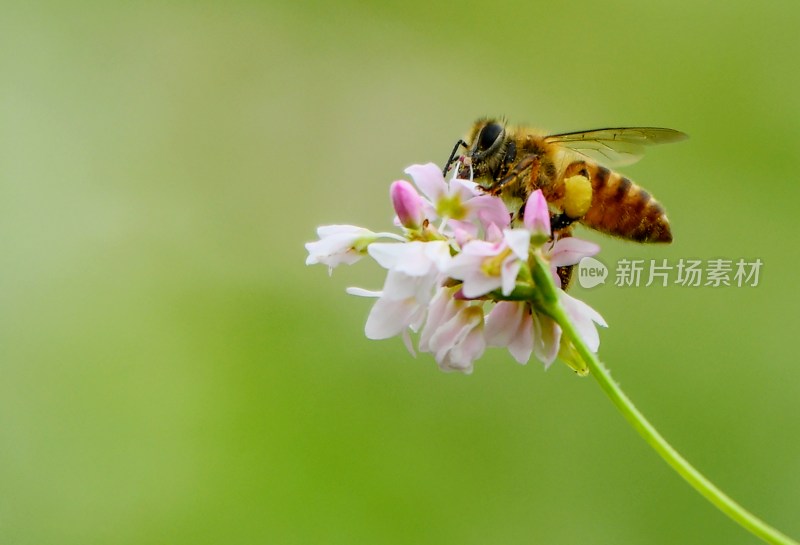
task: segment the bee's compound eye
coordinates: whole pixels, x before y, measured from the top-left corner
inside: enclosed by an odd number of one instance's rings
[[[503,128],[499,123],[489,123],[481,130],[478,141],[478,149],[485,150],[489,149],[501,135]]]

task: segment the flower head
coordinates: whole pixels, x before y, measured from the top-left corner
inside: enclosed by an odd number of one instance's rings
[[[510,214],[500,199],[482,193],[475,182],[456,178],[446,181],[439,167],[432,163],[422,165],[412,165],[404,171],[413,178],[416,185],[428,199],[434,216],[431,220],[441,218],[464,230],[476,231],[479,226],[486,228],[493,224],[501,228],[508,226],[510,221]]]
[[[511,223],[512,214],[500,198],[483,192],[473,181],[454,178],[446,180],[437,166],[429,163],[406,168],[421,194],[408,181],[398,180],[389,187],[397,225],[403,227],[403,234],[377,233],[347,224],[319,228],[320,241],[307,243],[307,264],[322,263],[331,268],[342,263],[352,263],[368,255],[388,272],[381,291],[348,288],[348,293],[377,298],[366,320],[365,335],[373,340],[400,336],[413,354],[412,334],[419,333],[418,350],[431,353],[441,369],[471,373],[475,361],[482,356],[487,346],[506,347],[517,362],[525,363],[533,356],[547,367],[558,357],[580,372],[580,357],[553,317],[567,315],[586,346],[596,352],[600,344],[596,325],[606,326],[601,316],[589,306],[552,286],[562,287],[556,269],[576,265],[583,257],[597,254],[599,246],[568,236],[552,236],[549,206],[541,190],[534,191],[525,204],[521,222]],[[555,313],[553,305],[560,305],[561,311]]]

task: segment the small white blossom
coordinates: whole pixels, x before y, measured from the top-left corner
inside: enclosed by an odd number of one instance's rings
[[[434,354],[436,360],[442,370],[459,371],[466,373],[471,373],[473,368],[473,362],[482,356],[486,346],[486,342],[483,335],[484,317],[482,308],[463,301],[455,301],[450,302],[452,312],[445,313],[447,320],[440,323],[431,334],[425,348]]]
[[[305,247],[309,254],[306,260],[306,265],[321,263],[329,266],[329,272],[340,264],[353,264],[362,258],[365,254],[368,244],[376,239],[378,235],[371,231],[360,227],[349,225],[330,225],[318,227],[317,231],[320,241],[306,243]]]
[[[461,253],[454,257],[445,271],[452,278],[463,280],[463,293],[468,298],[479,297],[499,288],[506,297],[513,291],[521,265],[528,257],[530,234],[526,229],[504,229],[502,240],[494,243],[481,240],[473,240],[464,245]]]

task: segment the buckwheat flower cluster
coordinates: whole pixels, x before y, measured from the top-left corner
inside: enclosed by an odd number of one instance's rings
[[[578,371],[582,367],[572,345],[562,334],[559,326],[548,314],[548,307],[536,285],[534,266],[537,260],[547,263],[555,285],[561,286],[557,268],[576,264],[584,257],[597,254],[599,246],[571,237],[552,237],[548,205],[541,191],[533,192],[525,204],[521,220],[511,224],[512,215],[501,198],[484,193],[473,181],[455,178],[446,180],[436,164],[412,165],[405,171],[415,183],[399,180],[390,185],[390,195],[395,214],[395,224],[402,233],[376,233],[360,227],[345,225],[322,226],[318,230],[319,241],[307,243],[307,264],[326,264],[330,270],[341,264],[351,264],[368,255],[387,271],[382,291],[347,288],[349,294],[377,298],[366,321],[365,332],[370,340],[401,336],[411,354],[415,353],[411,333],[418,334],[417,350],[431,353],[442,370],[470,373],[487,346],[506,347],[514,359],[524,365],[533,355],[547,367],[558,357]],[[588,347],[595,353],[600,345],[596,325],[607,326],[602,317],[587,305],[558,289],[560,302]]]

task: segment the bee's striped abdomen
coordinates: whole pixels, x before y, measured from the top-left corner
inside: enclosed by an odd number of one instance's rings
[[[592,202],[588,211],[580,221],[587,226],[612,235],[639,242],[672,242],[672,237],[670,227],[664,208],[646,191],[630,180],[601,166],[589,163],[585,165],[592,183]]]

